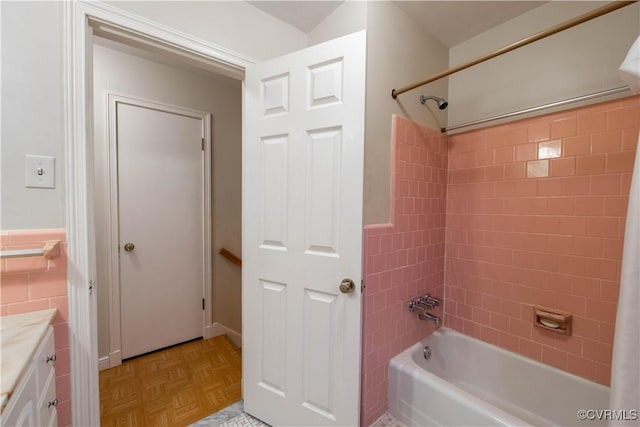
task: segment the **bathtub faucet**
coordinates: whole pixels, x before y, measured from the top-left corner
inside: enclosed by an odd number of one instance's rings
[[[423,312],[418,314],[418,318],[421,320],[428,320],[434,322],[436,325],[440,325],[441,319],[437,316],[432,314],[425,311]]]

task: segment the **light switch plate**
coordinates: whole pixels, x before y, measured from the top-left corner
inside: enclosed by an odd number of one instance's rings
[[[25,158],[25,186],[29,188],[55,188],[55,158],[48,156],[26,155]]]

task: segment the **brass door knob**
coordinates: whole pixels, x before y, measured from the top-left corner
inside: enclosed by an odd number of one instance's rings
[[[131,252],[135,249],[135,245],[132,243],[126,243],[124,246],[124,250],[127,252]]]
[[[354,291],[355,289],[355,284],[352,279],[346,278],[345,277],[340,284],[340,291],[343,293],[350,293]]]

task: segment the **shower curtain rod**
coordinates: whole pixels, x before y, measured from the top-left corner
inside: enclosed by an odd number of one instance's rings
[[[621,86],[623,87],[614,88],[576,97],[538,106],[503,114],[455,125],[441,128],[442,133],[467,127],[482,124],[489,122],[508,118],[521,115],[561,106],[577,102],[584,101],[600,97],[613,95],[631,90],[628,86]]]
[[[392,89],[391,95],[394,100],[401,94],[445,77],[481,63],[506,53],[565,30],[621,8],[637,2],[638,0],[632,1],[614,1],[604,6],[557,25],[499,49],[493,52],[468,62],[441,72],[425,80],[396,89]]]

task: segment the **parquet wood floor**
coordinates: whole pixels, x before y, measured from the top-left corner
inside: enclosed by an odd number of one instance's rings
[[[99,372],[101,425],[108,426],[128,427],[185,426],[209,415],[241,399],[241,353],[225,335],[210,339],[194,341],[142,356],[126,361],[120,366]]]

